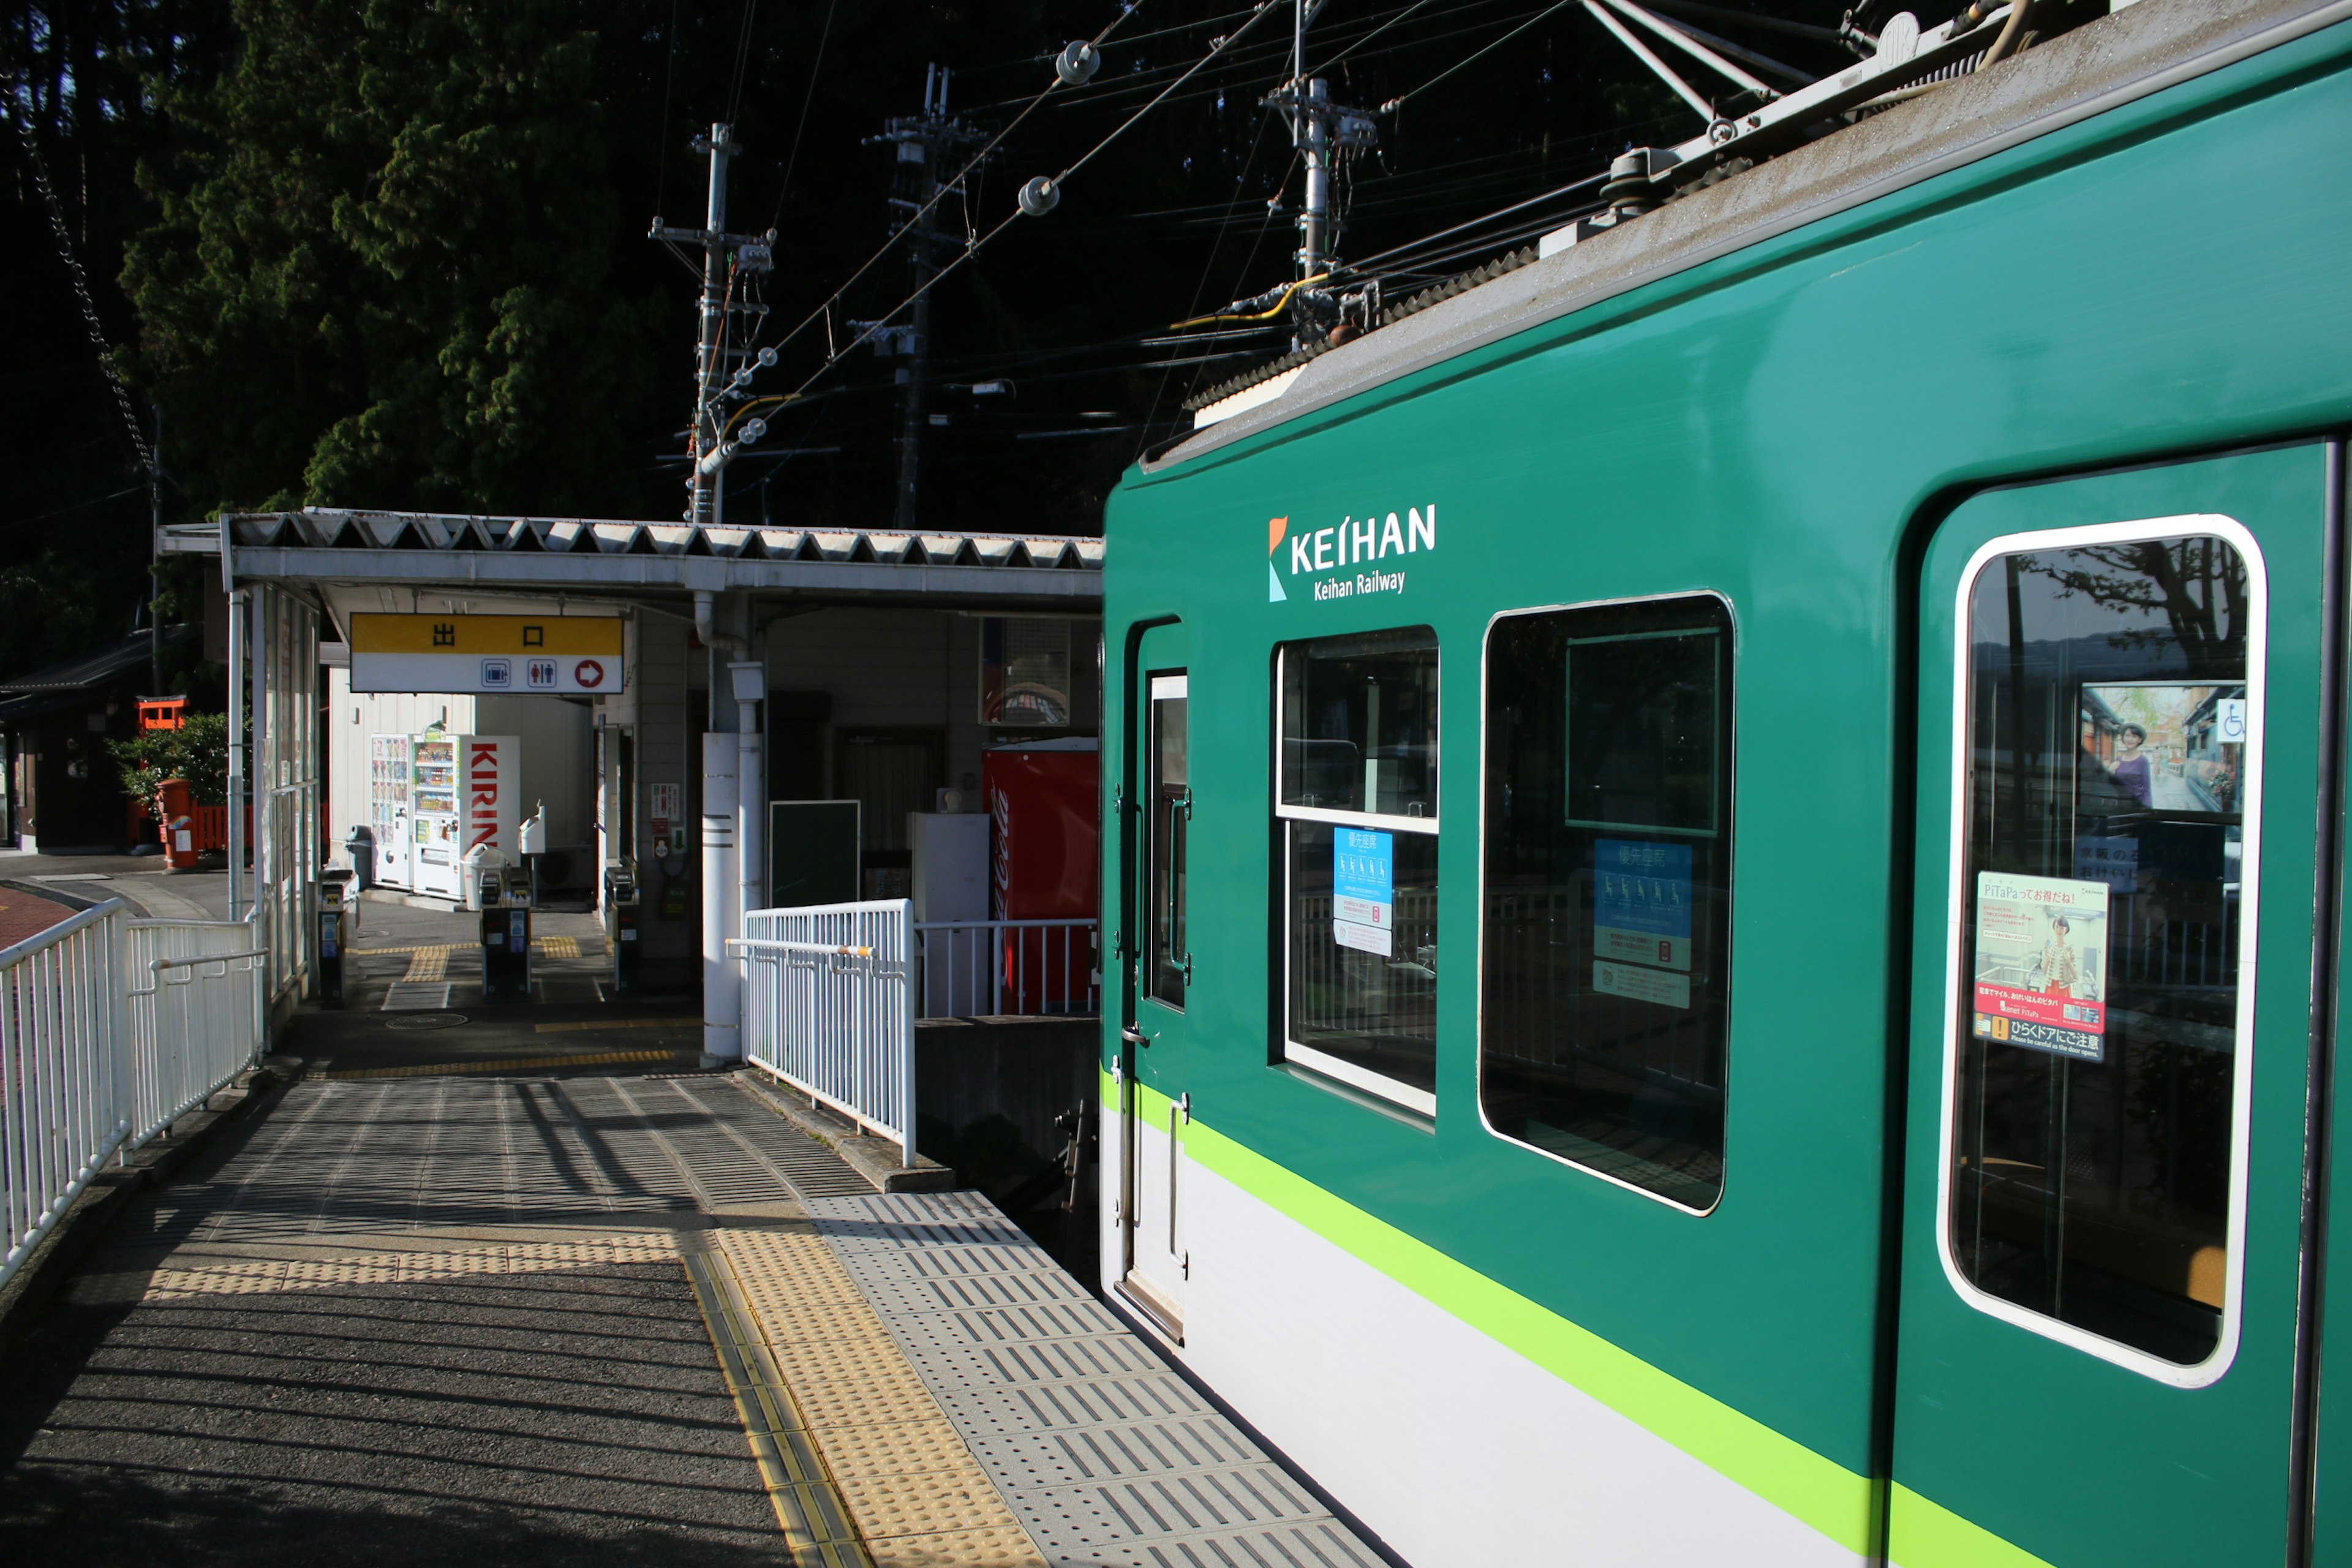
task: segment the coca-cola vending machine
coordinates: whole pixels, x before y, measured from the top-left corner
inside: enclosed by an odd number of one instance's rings
[[[992,826],[992,902],[995,918],[1002,921],[1099,920],[1099,744],[1089,737],[999,746],[983,753],[982,784]],[[1096,932],[1082,927],[1007,928],[999,941],[1001,1006],[1004,1012],[1059,1013],[1094,1010],[1098,984]]]

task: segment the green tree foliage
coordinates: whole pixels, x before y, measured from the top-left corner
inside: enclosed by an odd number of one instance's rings
[[[185,779],[196,805],[215,805],[226,804],[228,753],[227,718],[223,713],[191,714],[178,730],[145,731],[131,740],[106,742],[125,794],[147,803],[153,816],[163,819],[160,787],[167,779]]]
[[[632,452],[618,437],[657,388],[648,351],[657,298],[624,296],[608,265],[617,216],[592,89],[598,40],[554,0],[236,0],[242,54],[215,79],[173,91],[163,110],[182,132],[177,160],[142,172],[163,220],[131,245],[124,274],[184,464],[181,483],[192,500],[240,507],[309,504],[549,512],[609,495]]]

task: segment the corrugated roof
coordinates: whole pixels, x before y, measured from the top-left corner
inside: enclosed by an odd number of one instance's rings
[[[625,521],[458,515],[310,508],[299,511],[231,514],[228,520],[238,547],[710,557],[734,560],[1100,571],[1104,541],[1085,537],[928,531],[911,534],[887,531],[725,527]],[[218,524],[182,525],[167,531],[180,552],[217,552]]]

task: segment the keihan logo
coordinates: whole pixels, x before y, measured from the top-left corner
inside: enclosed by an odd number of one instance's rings
[[[1433,505],[1358,520],[1349,515],[1338,525],[1290,535],[1288,517],[1271,518],[1267,528],[1269,603],[1286,602],[1288,596],[1277,562],[1286,539],[1288,545],[1287,574],[1326,574],[1312,584],[1312,597],[1319,601],[1380,593],[1402,593],[1406,576],[1401,562],[1395,570],[1381,570],[1373,563],[1436,548],[1436,508]]]

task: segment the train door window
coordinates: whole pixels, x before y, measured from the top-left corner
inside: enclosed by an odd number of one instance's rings
[[[2015,537],[1990,545],[1963,581],[1956,784],[1954,910],[1945,1168],[1947,1260],[1964,1285],[2041,1325],[2054,1321],[2185,1367],[2213,1356],[2235,1291],[2234,1216],[2244,1161],[2241,1116],[2250,1068],[2254,780],[2260,727],[2261,589],[2236,543],[2203,531],[2134,539],[2103,528],[2017,549]]]
[[[1188,675],[1177,672],[1154,674],[1150,678],[1150,784],[1149,828],[1150,996],[1170,1006],[1181,1009],[1191,971],[1186,929],[1186,844],[1192,811],[1188,763]]]
[[[1279,653],[1277,837],[1284,879],[1285,1058],[1290,1062],[1430,1116],[1435,1112],[1435,996],[1437,964],[1437,642],[1428,627],[1286,645]]]
[[[1723,1186],[1731,872],[1732,621],[1726,603],[1712,595],[1506,616],[1491,626],[1486,646],[1485,866],[1479,1072],[1482,1114],[1497,1134],[1695,1212],[1712,1209]]]

